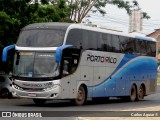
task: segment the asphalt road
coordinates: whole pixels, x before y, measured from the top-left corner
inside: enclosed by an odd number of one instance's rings
[[[160,86],[158,86],[156,94],[150,95],[146,97],[145,98],[144,100],[136,102],[125,102],[119,99],[113,98],[110,99],[107,103],[103,104],[97,103],[97,104],[90,101],[86,104],[88,105],[80,106],[74,106],[69,102],[71,101],[49,101],[45,104],[41,106],[36,106],[31,99],[0,99],[0,110],[1,112],[6,111],[12,111],[25,112],[29,111],[30,112],[35,111],[39,112],[46,111],[47,114],[48,112],[48,115],[53,116],[54,113],[56,117],[72,117],[68,119],[77,119],[77,116],[95,116],[99,114],[103,117],[104,117],[109,114],[114,116],[115,114],[116,116],[117,112],[107,112],[108,113],[107,115],[106,112],[100,112],[98,111],[126,111],[134,109],[148,107],[152,107],[160,105]]]

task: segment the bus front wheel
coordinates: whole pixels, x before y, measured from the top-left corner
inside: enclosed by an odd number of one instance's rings
[[[37,105],[41,105],[45,104],[46,100],[44,99],[33,99],[33,102]]]
[[[74,104],[78,106],[83,105],[86,101],[86,92],[83,86],[80,86],[77,94],[77,98],[73,100]]]

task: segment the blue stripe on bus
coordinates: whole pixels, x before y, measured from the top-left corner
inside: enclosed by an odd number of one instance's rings
[[[123,66],[131,60],[139,56],[135,55],[126,54],[121,61],[117,67],[112,74],[112,75],[117,72],[121,67],[122,69],[122,65]]]
[[[120,81],[118,87],[121,83],[121,85],[125,85],[128,86],[128,91],[130,91],[130,86],[128,85],[126,84],[130,84],[130,82],[125,82],[125,80],[128,81],[133,81],[144,80],[144,81],[149,79],[150,80],[156,80],[157,68],[157,62],[155,60],[148,58],[141,58],[139,59],[134,61],[126,66],[112,78],[110,80],[110,77],[106,78],[103,82],[94,86],[88,86],[89,91],[88,96],[91,96],[93,88],[97,89],[94,92],[93,98],[94,97],[102,97],[107,95],[110,96],[115,96],[117,94],[116,91],[112,91],[114,87],[115,89],[116,87],[117,80],[120,80],[120,78],[123,77],[121,81]],[[149,78],[144,75],[150,75],[150,78]],[[107,88],[108,91],[103,91]],[[150,64],[146,64],[144,65],[145,62]],[[128,78],[128,76],[131,76],[131,78]],[[120,96],[120,92],[122,91],[118,91]],[[135,78],[133,77],[134,75],[135,77]],[[144,78],[141,77],[144,76]],[[125,91],[126,93],[127,91],[127,90]],[[122,94],[125,95],[127,94]],[[129,95],[129,92],[128,93]]]
[[[139,56],[134,55],[126,54],[121,61],[117,67],[112,73],[109,77],[105,78],[107,79],[105,80],[100,83],[96,85],[94,85],[94,87],[99,86],[99,85],[103,83],[116,73],[121,67],[122,69],[122,65],[123,66],[131,60]],[[93,87],[93,86],[87,86],[89,87]]]

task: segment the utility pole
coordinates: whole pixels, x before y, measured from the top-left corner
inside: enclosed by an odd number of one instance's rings
[[[134,11],[133,9],[129,18],[129,30],[130,34],[132,32],[141,32],[143,28],[142,29],[143,21],[143,14],[141,10],[142,9],[134,9]]]

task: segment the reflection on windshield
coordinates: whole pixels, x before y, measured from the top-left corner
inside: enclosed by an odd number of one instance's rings
[[[58,63],[55,62],[55,53],[42,53],[26,52],[21,52],[18,58],[18,54],[15,55],[14,68],[14,74],[18,76],[25,77],[36,77],[34,78],[41,77],[54,77],[59,75],[59,67]],[[18,60],[18,64],[16,64],[17,62]]]
[[[36,30],[26,30],[22,31],[19,37],[17,42],[17,46],[26,47],[56,47],[62,45],[63,43],[65,32],[66,31],[60,30],[45,30],[40,29]]]

